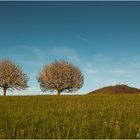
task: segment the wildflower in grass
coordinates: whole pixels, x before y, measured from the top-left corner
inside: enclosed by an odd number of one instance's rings
[[[120,129],[120,125],[119,121],[116,121],[115,124],[114,128],[115,136],[116,139],[120,138],[120,132],[121,134]]]
[[[136,136],[136,138],[140,139],[140,133],[137,133]]]
[[[117,120],[115,123],[115,128],[117,128],[117,130],[120,126],[119,122]]]
[[[104,127],[108,127],[109,125],[110,124],[106,121],[103,122]]]

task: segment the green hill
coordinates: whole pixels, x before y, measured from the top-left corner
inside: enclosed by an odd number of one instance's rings
[[[117,85],[104,87],[96,90],[89,93],[88,92],[89,95],[96,94],[133,94],[140,93],[140,89],[134,88],[135,87],[130,87],[126,85],[122,84],[119,84]]]

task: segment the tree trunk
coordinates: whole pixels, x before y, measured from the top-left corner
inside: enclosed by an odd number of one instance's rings
[[[58,89],[57,91],[57,95],[60,95],[60,91]]]
[[[3,88],[3,96],[6,96],[6,90],[7,89]]]

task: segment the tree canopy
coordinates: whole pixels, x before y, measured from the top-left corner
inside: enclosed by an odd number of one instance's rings
[[[0,60],[0,88],[4,89],[3,90],[3,94],[5,97],[6,93],[7,88],[8,89],[13,90],[17,89],[15,90],[21,90],[21,89],[23,90],[28,87],[27,84],[29,78],[28,78],[27,74],[23,72],[23,69],[19,66],[15,64],[11,61],[8,59],[2,59],[4,60]]]
[[[61,92],[71,92],[76,91],[82,87],[84,82],[84,77],[82,73],[78,67],[66,61],[62,60],[63,61],[55,61],[49,64],[44,65],[43,69],[39,73],[37,79],[40,84],[40,87],[42,91],[54,90],[58,91],[57,92],[59,96]]]

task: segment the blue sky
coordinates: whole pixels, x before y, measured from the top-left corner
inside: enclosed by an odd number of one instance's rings
[[[127,84],[135,87],[140,88],[140,11],[140,2],[0,2],[0,59],[5,58],[9,58],[16,63],[22,66],[24,70],[30,77],[29,84],[29,88],[23,92],[19,91],[8,94],[45,94],[40,91],[39,85],[36,80],[36,76],[43,65],[51,62],[57,59],[64,59],[71,62],[80,67],[85,76],[85,83],[82,89],[81,89],[76,93],[86,93],[88,92],[104,86],[118,84]]]

